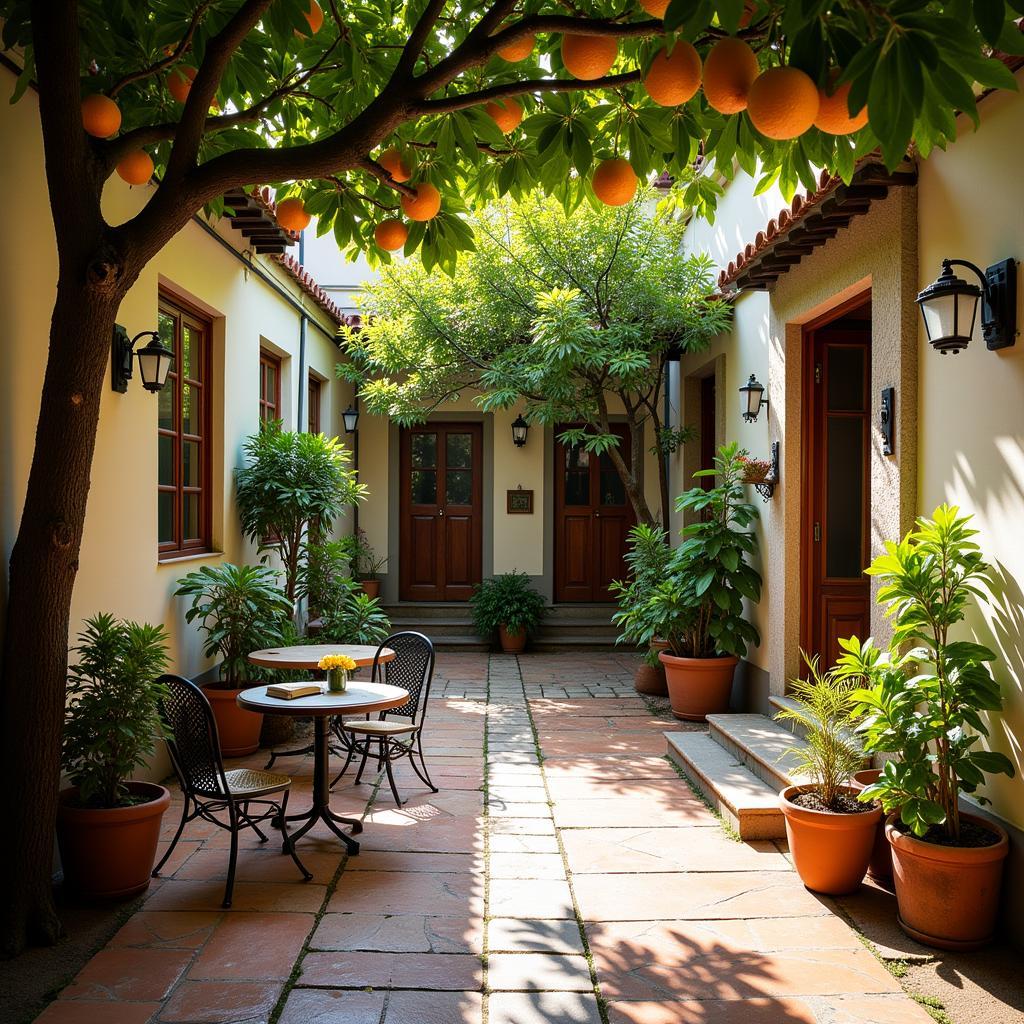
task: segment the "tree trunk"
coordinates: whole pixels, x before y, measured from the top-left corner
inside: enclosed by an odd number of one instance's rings
[[[0,753],[5,783],[10,793],[2,852],[3,909],[0,913],[0,935],[6,955],[14,955],[29,942],[52,943],[61,933],[52,898],[52,864],[67,673],[70,607],[78,565],[100,405],[116,312],[127,284],[121,279],[114,288],[109,277],[97,281],[87,260],[63,261],[51,323],[50,343],[33,458],[19,531],[11,556],[0,690]]]

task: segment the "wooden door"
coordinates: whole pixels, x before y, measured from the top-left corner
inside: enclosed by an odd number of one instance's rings
[[[401,478],[399,599],[421,601],[466,601],[482,578],[482,426],[477,423],[431,423],[401,431],[400,456]]]
[[[628,531],[635,523],[635,516],[620,477],[608,455],[596,456],[585,451],[581,445],[563,445],[556,436],[567,428],[559,425],[556,429],[554,490],[555,542],[555,600],[562,602],[601,602],[614,600],[608,588],[612,580],[624,578]],[[619,448],[628,462],[630,446],[629,428],[624,425],[614,425],[613,430],[621,438]]]
[[[819,654],[824,668],[833,665],[841,652],[837,639],[856,635],[864,639],[870,631],[869,582],[863,571],[869,560],[870,484],[870,323],[845,320],[809,331],[806,344],[805,465],[804,586],[803,644],[808,653]]]

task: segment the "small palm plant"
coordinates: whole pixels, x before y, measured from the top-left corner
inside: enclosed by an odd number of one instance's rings
[[[780,711],[776,718],[796,724],[804,733],[806,744],[789,748],[782,756],[797,774],[811,779],[814,790],[824,805],[831,811],[842,811],[840,796],[852,775],[863,766],[863,752],[855,733],[854,711],[856,704],[853,685],[834,668],[822,672],[817,656],[811,657],[801,652],[808,669],[807,678],[792,680],[790,693],[796,700],[796,706]]]

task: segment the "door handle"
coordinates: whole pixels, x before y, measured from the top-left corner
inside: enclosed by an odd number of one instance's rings
[[[443,508],[438,510],[438,514],[439,518],[444,516],[444,512]]]
[[[595,518],[600,518],[600,512],[595,512],[594,514]]]

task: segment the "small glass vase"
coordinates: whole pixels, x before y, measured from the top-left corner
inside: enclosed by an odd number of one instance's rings
[[[329,692],[336,693],[343,693],[347,690],[348,676],[347,669],[339,668],[328,670],[328,686]]]

